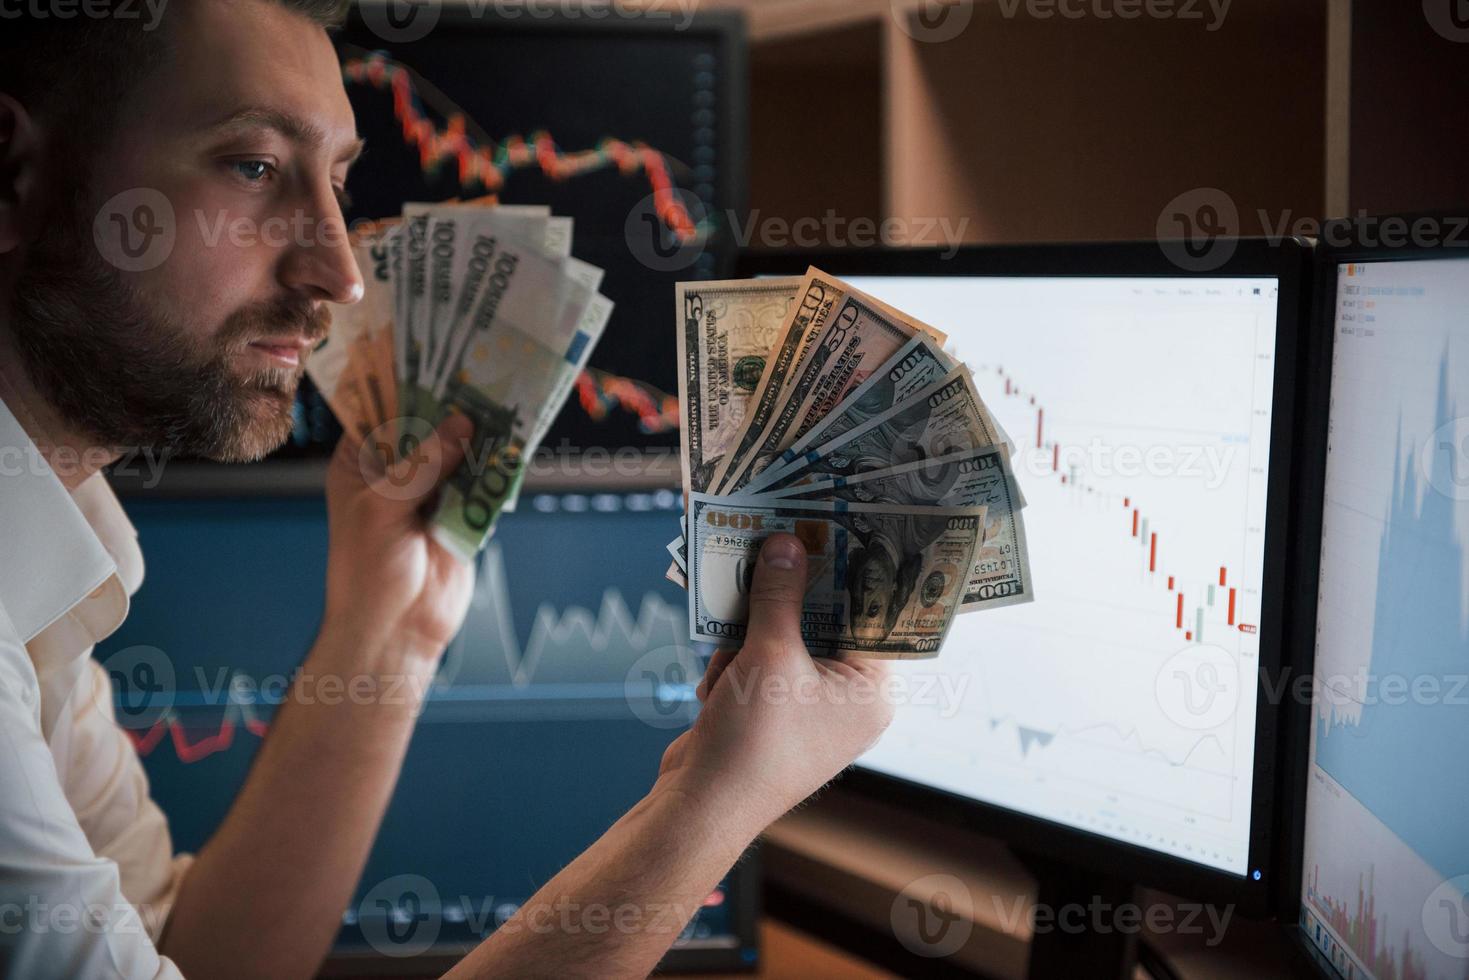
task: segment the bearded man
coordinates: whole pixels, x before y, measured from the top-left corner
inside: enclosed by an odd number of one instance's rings
[[[134,749],[112,716],[113,690],[89,650],[119,626],[144,572],[137,538],[100,470],[126,450],[149,447],[224,461],[254,461],[284,441],[305,358],[329,328],[327,304],[360,300],[364,288],[344,233],[340,195],[361,146],[328,31],[343,15],[338,0],[176,0],[152,3],[0,5],[0,731],[0,969],[24,977],[311,977],[330,949],[389,799],[424,695],[443,650],[465,619],[473,574],[430,538],[423,518],[436,487],[405,501],[347,440],[334,455],[327,480],[329,555],[323,624],[300,674],[406,695],[324,700],[292,691],[276,714],[231,812],[198,855],[176,855]],[[767,542],[755,575],[746,646],[716,655],[698,691],[705,705],[696,724],[669,748],[650,793],[451,972],[455,976],[643,975],[653,967],[683,926],[595,931],[548,928],[563,907],[680,908],[691,914],[761,829],[833,776],[876,739],[892,712],[882,699],[847,689],[879,682],[878,667],[810,659],[798,632],[806,556],[794,537]],[[423,450],[447,475],[465,455],[465,420],[447,420]],[[829,697],[761,698],[765,679]],[[208,235],[216,227],[259,229],[257,235]]]

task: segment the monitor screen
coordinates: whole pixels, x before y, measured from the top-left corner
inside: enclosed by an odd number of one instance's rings
[[[1342,978],[1469,979],[1469,787],[1462,750],[1469,741],[1469,437],[1469,258],[1342,264],[1337,270],[1314,672],[1314,700],[1307,788],[1300,925]]]
[[[979,392],[1016,447],[1013,463],[1023,494],[1035,601],[957,619],[938,661],[896,665],[910,681],[892,727],[861,762],[871,770],[1239,876],[1249,873],[1261,592],[1275,369],[1277,278],[853,277],[854,285],[948,333],[953,350],[972,367]]]
[[[578,387],[545,440],[545,446],[675,448],[678,438],[675,361],[670,333],[647,330],[647,323],[666,323],[674,281],[727,275],[734,256],[731,216],[745,207],[746,82],[740,20],[733,14],[608,8],[591,17],[549,4],[533,12],[522,4],[399,4],[394,0],[355,2],[350,22],[335,35],[346,91],[367,149],[349,175],[347,220],[352,223],[397,215],[405,203],[473,199],[493,193],[506,205],[542,205],[576,222],[571,253],[607,272],[600,289],[616,307]],[[291,439],[276,455],[313,457],[329,454],[340,428],[309,378],[300,389]],[[680,204],[692,227],[672,216]]]
[[[488,933],[645,794],[655,779],[663,749],[692,722],[700,666],[689,649],[683,593],[663,578],[667,554],[655,546],[682,504],[677,492],[536,494],[529,488],[481,557],[469,618],[449,649],[419,721],[394,795],[353,901],[344,911],[338,951],[396,954],[468,945]],[[132,734],[179,851],[198,851],[230,807],[284,692],[315,636],[322,607],[327,540],[324,501],[304,497],[195,499],[125,498],[149,566],[126,622],[95,654],[114,675],[119,720]],[[676,947],[688,951],[727,950],[735,967],[755,954],[742,913],[739,871],[710,896]],[[157,694],[139,699],[137,679],[149,679]]]

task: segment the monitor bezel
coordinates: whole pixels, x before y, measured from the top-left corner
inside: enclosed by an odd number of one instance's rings
[[[1293,617],[1290,643],[1296,652],[1297,669],[1313,677],[1331,389],[1339,266],[1350,263],[1433,261],[1469,258],[1469,207],[1462,210],[1335,219],[1324,224],[1313,258],[1313,303],[1302,349],[1294,526],[1298,529],[1289,559],[1297,615]],[[1283,766],[1286,790],[1280,803],[1288,820],[1282,835],[1282,866],[1288,873],[1281,876],[1278,906],[1280,918],[1304,964],[1325,980],[1340,980],[1340,975],[1305,933],[1300,924],[1305,851],[1304,833],[1310,769],[1310,732],[1315,703],[1308,697],[1287,697],[1282,717]],[[1383,243],[1385,223],[1398,222],[1409,228],[1422,220],[1452,228],[1451,241]]]
[[[1279,714],[1266,679],[1277,677],[1286,661],[1285,639],[1289,616],[1287,565],[1296,409],[1295,399],[1299,341],[1307,313],[1310,244],[1297,238],[1234,240],[1229,256],[1205,272],[1182,269],[1156,241],[896,249],[750,251],[741,256],[737,269],[744,276],[800,274],[809,264],[835,275],[1106,278],[1149,277],[1189,279],[1221,277],[1273,277],[1278,281],[1275,382],[1277,396],[1273,411],[1262,595],[1255,772],[1252,796],[1249,859],[1245,875],[1239,875],[1003,807],[855,766],[841,778],[844,785],[860,794],[917,810],[948,823],[1005,840],[1019,851],[1043,853],[1082,868],[1113,875],[1125,867],[1136,882],[1202,901],[1233,904],[1240,913],[1256,917],[1271,915],[1278,901],[1278,782]]]

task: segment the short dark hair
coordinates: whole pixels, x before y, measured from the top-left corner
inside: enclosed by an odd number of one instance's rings
[[[86,152],[83,142],[94,145],[112,136],[121,104],[134,85],[162,62],[172,42],[169,31],[163,28],[167,6],[162,7],[157,22],[149,23],[150,8],[133,0],[93,0],[67,19],[28,3],[18,16],[0,19],[0,92],[19,100],[27,112],[58,135],[62,168],[76,161],[64,157]],[[329,30],[343,24],[350,0],[270,0]],[[174,4],[202,2],[198,0],[169,0]]]

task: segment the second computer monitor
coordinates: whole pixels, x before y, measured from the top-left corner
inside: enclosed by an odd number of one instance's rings
[[[1261,897],[1268,872],[1273,718],[1258,699],[1260,667],[1278,656],[1280,572],[1294,348],[1302,253],[1288,242],[1275,249],[1244,242],[1233,264],[1209,274],[1190,274],[1166,261],[1155,245],[966,250],[951,259],[931,252],[809,257],[816,265],[949,334],[951,349],[972,368],[979,392],[1016,447],[1012,462],[1023,496],[1035,601],[957,619],[939,660],[897,666],[903,700],[890,731],[861,761],[867,784],[889,797],[914,789],[914,803],[971,802],[973,824],[1104,869],[1117,867],[1192,893]],[[807,256],[753,260],[754,272],[803,272]]]

